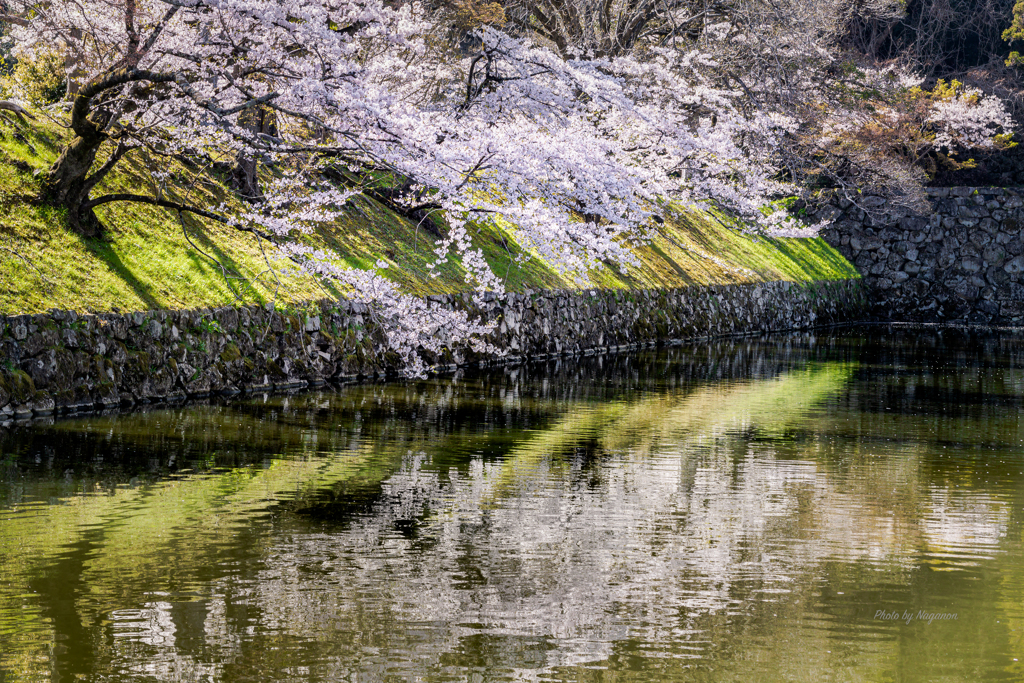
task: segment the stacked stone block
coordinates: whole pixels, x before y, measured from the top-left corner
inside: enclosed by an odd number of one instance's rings
[[[846,201],[827,204],[811,215],[812,220],[832,220],[832,224],[821,235],[857,267],[869,289],[874,318],[916,322],[957,322],[1018,325],[1024,322],[1024,192],[1018,188],[929,188],[930,214],[911,215],[890,209],[880,197],[866,197],[856,204]]]
[[[88,315],[57,310],[42,314],[0,317],[0,421],[56,413],[69,413],[199,397],[289,390],[360,378],[388,376],[400,370],[397,357],[384,351],[383,332],[366,304],[344,301],[319,301],[284,311],[259,306]],[[478,306],[468,294],[429,297],[444,306],[467,311],[496,325],[489,340],[499,351],[484,356],[461,346],[429,359],[437,371],[450,371],[459,366],[519,362],[629,349],[684,339],[807,328],[859,319],[867,304],[858,280],[802,284],[783,282],[661,290],[614,290],[546,291],[486,295]]]

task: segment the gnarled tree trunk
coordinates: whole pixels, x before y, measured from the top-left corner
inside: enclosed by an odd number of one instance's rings
[[[44,179],[40,200],[44,203],[63,208],[67,211],[68,228],[89,238],[102,235],[102,227],[89,205],[89,193],[107,174],[128,149],[119,145],[101,166],[94,168],[100,147],[111,138],[106,129],[112,115],[94,102],[110,93],[117,92],[126,84],[137,82],[164,83],[176,80],[174,74],[163,74],[129,68],[119,68],[107,72],[91,80],[76,94],[71,111],[71,129],[76,135],[48,171]]]
[[[97,135],[88,137],[78,136],[68,145],[48,171],[45,178],[42,193],[43,202],[66,209],[68,225],[73,231],[87,237],[99,237],[103,228],[91,210],[83,210],[83,205],[88,199],[90,191],[99,180],[90,178],[90,174],[100,147],[107,136]]]

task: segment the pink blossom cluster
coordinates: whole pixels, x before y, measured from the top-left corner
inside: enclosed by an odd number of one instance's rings
[[[951,99],[936,102],[928,121],[937,125],[938,129],[935,138],[935,144],[940,147],[990,148],[994,145],[993,138],[994,134],[1000,132],[1011,132],[1014,128],[1012,117],[1001,99],[994,96],[986,96],[976,89],[967,89]]]

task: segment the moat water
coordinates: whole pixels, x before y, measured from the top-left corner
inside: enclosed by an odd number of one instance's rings
[[[0,681],[924,681],[1017,681],[1024,675],[1024,334],[878,328],[720,342],[440,379],[59,420],[0,429]]]

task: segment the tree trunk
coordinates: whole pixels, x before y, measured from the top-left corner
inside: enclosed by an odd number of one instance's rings
[[[259,202],[264,199],[258,176],[259,163],[257,158],[244,152],[239,152],[230,173],[230,185],[244,201]],[[239,124],[255,134],[262,134],[276,136],[277,132],[272,110],[261,106],[245,112],[239,116]]]
[[[231,187],[238,193],[243,200],[253,202],[260,201],[263,197],[258,177],[258,163],[257,159],[243,152],[239,152],[231,169],[229,179]]]
[[[97,76],[84,85],[75,96],[71,110],[71,130],[77,135],[47,172],[40,195],[41,202],[66,209],[68,227],[85,237],[99,237],[102,233],[102,226],[87,203],[90,191],[106,176],[128,149],[124,144],[119,144],[108,160],[90,174],[100,147],[110,138],[105,131],[111,120],[112,113],[103,107],[96,109],[94,100],[99,97],[100,103],[112,93],[117,94],[127,85],[143,82],[154,84],[174,82],[180,75],[174,72],[163,73],[137,69],[130,66],[126,68],[117,67]],[[174,16],[172,11],[166,17]]]
[[[87,237],[100,237],[103,227],[90,209],[83,210],[82,205],[87,201],[89,193],[97,182],[88,175],[93,166],[99,149],[104,140],[104,136],[88,137],[79,136],[74,139],[61,154],[48,171],[43,184],[42,199],[46,203],[66,209],[68,226],[75,232]]]

